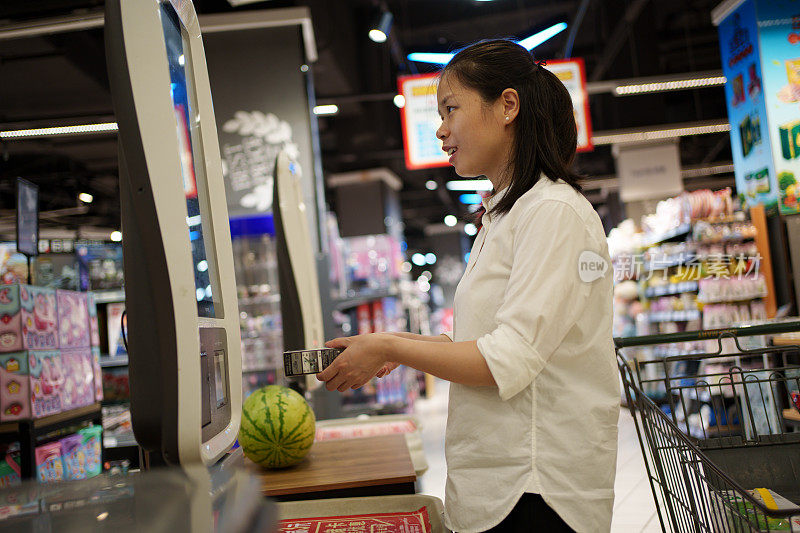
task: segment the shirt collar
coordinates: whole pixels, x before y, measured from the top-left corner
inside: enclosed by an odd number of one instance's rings
[[[482,199],[482,203],[486,212],[482,215],[481,224],[486,227],[490,222],[491,217],[490,217],[489,213],[499,202],[508,191],[508,187],[496,192],[492,196]],[[543,174],[541,174],[539,179],[530,190],[535,190],[541,187],[554,183],[552,180]],[[558,182],[563,181],[559,179]]]

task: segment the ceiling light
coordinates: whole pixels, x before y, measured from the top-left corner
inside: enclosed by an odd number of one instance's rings
[[[493,187],[489,179],[483,179],[481,180],[459,180],[447,182],[446,186],[448,190],[461,191],[491,191]]]
[[[475,193],[467,194],[461,194],[459,197],[460,202],[464,204],[480,204],[482,201],[482,195]]]
[[[551,26],[550,27],[520,41],[518,43],[529,51],[543,43],[566,29],[568,24],[564,22],[560,22]]]
[[[391,30],[393,20],[393,16],[389,11],[384,11],[371,27],[368,34],[371,40],[377,43],[382,43],[386,41]]]
[[[113,231],[110,235],[110,237],[111,241],[118,242],[122,241],[122,233],[119,231]]]
[[[79,193],[78,198],[81,202],[86,203],[92,203],[93,201],[93,195],[92,195],[88,193]]]
[[[422,266],[426,264],[426,260],[424,255],[420,253],[417,253],[413,254],[411,259],[414,264],[418,266]]]
[[[725,76],[712,76],[708,77],[693,78],[678,80],[671,80],[656,82],[623,85],[617,86],[614,90],[614,94],[619,96],[678,90],[714,86],[721,86],[725,84],[727,80]]]
[[[466,225],[465,223],[464,229],[465,233],[470,236],[474,236],[477,232],[477,229],[475,225],[471,223],[467,223]]]
[[[730,131],[730,124],[727,122],[711,122],[704,124],[679,126],[671,128],[632,131],[628,132],[622,132],[605,135],[593,135],[592,139],[593,145],[615,144],[635,142],[640,142],[714,133],[718,133]]]
[[[427,253],[425,256],[425,260],[427,264],[435,264],[437,259],[436,255],[433,253]]]
[[[303,72],[304,73],[309,71],[309,66],[306,64],[302,64],[300,67],[301,72]]]
[[[400,94],[394,96],[393,101],[395,106],[401,109],[404,108],[405,104],[405,99],[404,95]]]
[[[116,121],[111,123],[86,124],[80,125],[25,129],[18,130],[0,131],[0,139],[19,139],[35,137],[52,136],[92,133],[114,132],[118,130]]]
[[[426,187],[427,189],[432,191],[437,189],[438,187],[438,183],[434,180],[428,180],[426,183]]]
[[[415,52],[407,55],[408,60],[416,62],[431,63],[441,65],[445,65],[456,55],[452,53],[435,53]]]
[[[313,109],[314,114],[319,116],[324,115],[334,115],[338,113],[338,106],[334,104],[330,104],[328,105],[323,105],[315,106]]]
[[[406,261],[402,263],[401,270],[402,272],[407,273],[411,271],[412,269],[412,264]]]
[[[178,57],[178,62],[180,66],[184,66],[185,64],[185,56],[186,55],[182,54]]]
[[[452,227],[456,225],[458,221],[456,216],[449,214],[444,217],[444,222],[447,226]]]

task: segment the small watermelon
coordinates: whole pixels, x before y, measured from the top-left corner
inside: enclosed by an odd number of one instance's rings
[[[243,404],[241,427],[239,434],[239,442],[246,456],[256,463],[268,468],[282,468],[297,464],[307,455],[314,441],[315,435],[315,417],[307,402],[300,394],[286,387],[275,385],[270,385],[253,392]]]

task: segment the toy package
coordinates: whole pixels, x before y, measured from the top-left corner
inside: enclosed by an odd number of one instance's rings
[[[5,455],[0,456],[0,489],[21,484],[21,478],[20,455],[18,449],[14,450],[8,449],[10,450],[6,450]]]
[[[60,440],[35,448],[35,456],[37,471],[37,477],[39,481],[44,483],[51,482],[60,481],[64,479],[64,471],[61,454],[62,449]]]
[[[8,422],[27,419],[31,418],[30,403],[30,381],[28,369],[28,356],[26,352],[18,352],[9,354],[0,354],[0,422]]]
[[[47,288],[16,284],[5,286],[0,286],[0,352],[12,352],[35,349],[40,350],[58,349],[58,336],[56,308],[56,295],[54,290]]]
[[[87,306],[89,319],[90,333],[90,345],[93,347],[100,347],[99,326],[97,312],[97,308],[94,295],[93,293],[87,293]]]
[[[94,403],[95,399],[95,392],[93,358],[90,348],[61,349],[61,358],[64,378],[61,390],[61,401],[63,410],[68,410]]]
[[[64,479],[69,480],[75,480],[86,479],[86,458],[83,449],[82,443],[83,439],[80,434],[74,434],[60,440],[61,448],[61,455],[64,471]]]
[[[59,348],[82,348],[90,346],[90,329],[87,294],[73,291],[57,290],[56,293],[58,316]]]
[[[85,469],[86,477],[92,477],[102,473],[102,427],[93,425],[86,428],[81,429],[78,433],[82,438],[81,450],[85,459]]]
[[[60,351],[38,351],[36,352],[28,352],[28,359],[30,382],[31,414],[32,418],[38,418],[62,412],[61,393],[64,377]]]
[[[95,402],[101,402],[103,398],[103,386],[102,369],[100,365],[100,351],[99,347],[92,347],[91,349],[94,384],[94,392]]]

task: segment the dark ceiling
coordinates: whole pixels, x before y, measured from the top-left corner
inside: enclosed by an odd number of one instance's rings
[[[423,227],[441,222],[445,214],[468,215],[465,207],[458,204],[457,195],[442,188],[429,192],[424,185],[431,178],[441,184],[456,177],[451,168],[411,171],[405,170],[399,114],[391,99],[398,75],[416,71],[404,58],[411,51],[451,51],[475,40],[494,37],[524,37],[561,20],[573,24],[582,1],[528,0],[387,0],[383,3],[396,17],[390,41],[380,46],[367,38],[368,22],[380,4],[371,0],[263,1],[233,9],[226,0],[195,0],[199,14],[308,5],[311,10],[320,59],[313,67],[317,101],[340,103],[340,114],[318,120],[325,174],[386,166],[403,178],[401,197],[410,249],[424,247]],[[713,70],[721,69],[716,30],[709,14],[719,0],[590,0],[577,32],[572,56],[585,59],[588,80],[595,81]],[[68,123],[114,120],[105,67],[102,28],[36,37],[0,40],[0,130]],[[76,207],[78,192],[90,191],[96,197],[85,214],[60,216],[42,225],[119,227],[116,136],[112,134],[0,142],[0,220],[13,209],[14,178],[22,176],[40,185],[43,211]],[[589,97],[593,130],[600,131],[726,118],[723,90],[718,87],[620,98],[604,92]],[[5,0],[0,3],[0,31],[37,19],[102,11],[103,0]],[[731,158],[727,132],[680,139],[682,165],[689,167],[729,163]],[[609,146],[598,146],[593,152],[578,154],[577,169],[590,177],[614,175],[614,162]],[[544,59],[563,57],[569,29],[537,48],[536,55]],[[687,184],[687,188],[732,185],[732,174],[722,174]],[[607,213],[606,192],[597,191],[586,193],[601,213]]]

